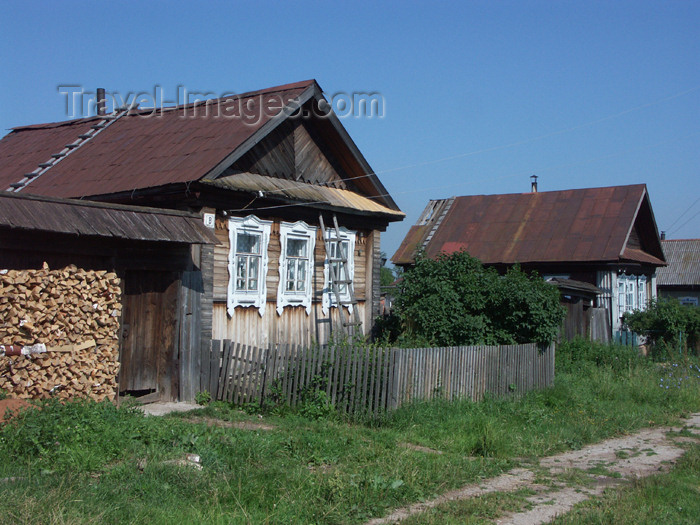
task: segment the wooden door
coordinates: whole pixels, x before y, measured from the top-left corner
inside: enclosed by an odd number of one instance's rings
[[[120,394],[129,394],[143,401],[168,400],[176,399],[178,390],[178,371],[177,360],[178,328],[177,324],[178,276],[176,272],[134,271],[127,271],[124,277],[124,289],[119,384]]]

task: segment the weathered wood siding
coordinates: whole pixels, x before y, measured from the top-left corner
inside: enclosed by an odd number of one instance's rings
[[[276,313],[276,304],[268,304],[262,317],[258,314],[258,309],[253,307],[237,308],[233,317],[228,316],[225,303],[214,303],[213,314],[213,339],[229,339],[249,345],[264,346],[285,342],[302,345],[310,346],[319,342],[323,344],[327,343],[332,332],[337,333],[341,331],[337,308],[330,308],[331,322],[328,322],[326,317],[321,310],[321,303],[313,303],[311,314],[307,315],[303,307],[287,307],[281,316]],[[361,318],[365,318],[365,302],[359,304]]]
[[[347,185],[344,179],[349,177],[326,145],[323,139],[308,121],[298,119],[283,123],[270,133],[232,166],[233,171],[249,172],[274,177],[312,183],[331,184],[336,187],[346,189]]]
[[[312,280],[313,294],[312,312],[308,316],[303,307],[286,307],[280,317],[276,311],[279,277],[280,237],[279,220],[273,222],[268,250],[267,301],[264,317],[260,316],[257,308],[238,307],[232,317],[227,315],[228,257],[230,248],[228,222],[225,218],[221,217],[216,220],[216,235],[221,244],[214,246],[213,291],[213,339],[230,339],[244,344],[265,345],[283,342],[307,345],[317,342],[326,343],[331,330],[338,328],[337,309],[331,308],[331,323],[325,322],[326,317],[321,310],[321,295],[324,283],[325,245],[318,228],[314,256],[314,271]],[[354,289],[364,324],[363,331],[365,335],[371,327],[379,301],[379,232],[360,230],[357,235],[354,256]],[[365,305],[367,298],[371,299],[369,307]]]

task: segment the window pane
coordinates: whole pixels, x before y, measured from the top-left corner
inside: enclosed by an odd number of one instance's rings
[[[245,257],[238,257],[237,260],[237,277],[240,279],[245,279],[246,277],[246,262]]]
[[[255,257],[247,257],[247,258],[249,262],[249,277],[257,279],[258,276],[259,258]]]
[[[292,257],[306,257],[307,249],[307,240],[303,239],[287,239],[287,251],[286,255]]]
[[[237,253],[252,253],[256,254],[260,253],[260,237],[259,235],[244,233],[239,233],[237,236],[237,245],[236,249]]]
[[[303,260],[298,261],[299,265],[298,270],[298,274],[297,291],[305,291],[306,271],[306,262],[307,261]]]

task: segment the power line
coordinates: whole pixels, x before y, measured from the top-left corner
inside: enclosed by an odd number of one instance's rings
[[[697,203],[700,201],[700,197],[699,197],[677,218],[667,229],[667,230],[671,230],[676,223],[681,219],[682,219],[685,214]],[[686,224],[685,222],[684,225]]]
[[[696,214],[691,217],[686,221],[678,227],[672,232],[669,232],[669,234],[673,233],[678,231],[700,214],[700,212],[699,210]]]
[[[348,178],[342,180],[346,182],[378,175],[387,174],[408,169],[436,164],[453,160],[527,144],[587,127],[619,117],[639,110],[654,106],[673,99],[681,97],[700,90],[700,86],[697,86],[654,101],[637,106],[597,119],[542,135],[506,144],[499,145],[431,160],[373,172]],[[285,189],[269,190],[267,193],[284,193]],[[654,147],[666,142],[662,142],[646,147]],[[613,156],[617,154],[612,154],[608,156]]]
[[[525,176],[533,171],[540,173],[556,169],[568,168],[583,165],[640,150],[645,150],[681,140],[687,139],[688,135],[680,138],[663,141],[652,144],[620,151],[602,156],[594,157],[576,163],[562,164],[539,168],[525,172],[497,177],[490,179],[495,181]],[[432,191],[463,186],[474,181],[471,180],[465,181],[464,180],[457,183],[445,185],[428,187],[424,187],[403,191],[393,192],[392,195],[402,195],[411,193]],[[311,203],[306,201],[304,202],[276,205],[253,208],[256,210],[265,210],[299,206],[303,206]],[[265,191],[266,195],[281,193],[294,189],[293,185],[286,188],[282,188],[275,190]],[[254,200],[243,208],[228,210],[232,212],[241,212],[246,210]],[[374,199],[391,196],[387,193],[366,198]],[[332,204],[330,200],[312,201],[317,204]],[[700,134],[700,131],[690,135],[691,136]]]

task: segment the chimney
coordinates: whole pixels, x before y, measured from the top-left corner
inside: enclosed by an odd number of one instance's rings
[[[103,88],[97,88],[96,92],[97,98],[97,116],[106,115],[106,110],[105,89]]]
[[[537,193],[538,190],[537,183],[538,176],[534,175],[533,175],[530,177],[531,181],[531,192],[533,193]]]
[[[661,231],[660,234],[660,240],[665,240],[666,238],[666,233],[665,231]]]

